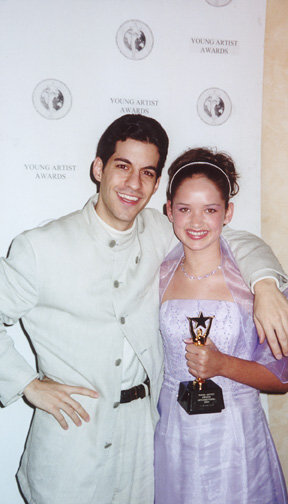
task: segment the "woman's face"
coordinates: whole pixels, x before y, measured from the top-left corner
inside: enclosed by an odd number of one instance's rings
[[[172,222],[175,234],[182,243],[191,250],[203,250],[211,247],[215,249],[219,247],[219,239],[223,226],[231,221],[233,214],[233,203],[229,203],[227,210],[221,193],[215,183],[202,174],[197,174],[189,178],[184,179],[176,190],[172,205],[170,200],[167,203],[167,212],[169,220]]]

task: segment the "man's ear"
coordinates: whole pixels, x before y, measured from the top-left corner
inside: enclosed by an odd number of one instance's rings
[[[168,218],[171,223],[173,223],[172,206],[171,202],[169,199],[166,204],[166,209]]]
[[[153,192],[153,195],[157,190],[158,189],[161,178],[160,176],[156,181]]]
[[[97,182],[101,182],[102,175],[103,171],[103,163],[101,158],[100,157],[96,157],[93,163],[92,170],[93,175],[95,179]]]
[[[229,201],[228,207],[226,211],[225,217],[224,220],[224,224],[229,224],[232,219],[234,211],[234,203],[230,202]]]

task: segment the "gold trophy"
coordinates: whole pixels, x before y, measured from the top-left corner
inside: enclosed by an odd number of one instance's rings
[[[178,396],[178,402],[185,410],[190,415],[194,414],[211,413],[221,412],[225,408],[224,403],[222,390],[223,389],[210,379],[206,380],[198,377],[193,381],[180,382]],[[188,317],[190,333],[194,344],[202,346],[205,345],[207,338],[209,334],[214,316],[205,317],[201,311],[198,317]]]

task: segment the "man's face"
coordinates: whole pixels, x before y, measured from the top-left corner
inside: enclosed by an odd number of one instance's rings
[[[99,216],[109,225],[114,228],[122,231],[131,227],[137,215],[147,204],[158,187],[160,178],[156,182],[156,172],[159,159],[159,153],[158,149],[154,144],[143,142],[129,138],[124,141],[117,141],[114,153],[108,160],[104,169],[102,161],[98,156],[93,163],[93,174],[96,180],[100,182],[100,191],[96,209]]]

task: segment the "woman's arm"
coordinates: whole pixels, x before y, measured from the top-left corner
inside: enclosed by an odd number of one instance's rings
[[[190,373],[195,376],[207,379],[216,376],[222,376],[266,392],[271,392],[286,393],[288,390],[288,383],[283,383],[270,371],[263,365],[256,362],[242,359],[225,354],[219,351],[209,337],[205,346],[198,346],[191,343],[191,340],[186,340],[186,356],[188,368]]]

